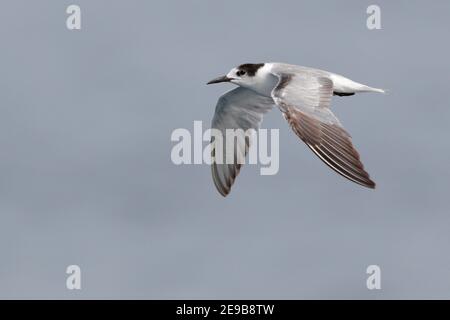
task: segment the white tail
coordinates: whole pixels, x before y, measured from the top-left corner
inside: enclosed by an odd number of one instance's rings
[[[361,84],[349,79],[339,75],[335,74],[330,74],[330,77],[333,82],[333,87],[335,92],[348,93],[367,92],[371,92],[386,93],[386,91],[382,89],[374,88]]]
[[[370,87],[366,86],[362,86],[365,87],[361,90],[358,91],[361,92],[374,92],[381,93],[385,94],[386,92],[386,90],[377,88]]]

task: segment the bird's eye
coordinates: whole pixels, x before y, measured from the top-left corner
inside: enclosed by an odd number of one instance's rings
[[[245,71],[239,70],[238,72],[237,70],[237,75],[240,76],[241,76],[245,75]]]

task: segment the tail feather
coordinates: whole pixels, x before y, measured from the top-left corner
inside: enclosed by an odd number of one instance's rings
[[[386,90],[382,89],[376,88],[365,86],[365,88],[360,91],[365,92],[374,92],[381,93],[385,94],[386,92]]]
[[[330,74],[330,78],[333,82],[333,88],[336,95],[348,95],[353,93],[364,92],[369,92],[386,93],[386,91],[382,89],[370,87],[365,85],[336,74]]]

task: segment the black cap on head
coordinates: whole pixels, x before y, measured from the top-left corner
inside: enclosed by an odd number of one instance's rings
[[[248,64],[243,64],[238,67],[237,69],[241,71],[245,71],[245,73],[249,76],[254,76],[259,69],[264,66],[264,63],[253,64],[247,63]]]

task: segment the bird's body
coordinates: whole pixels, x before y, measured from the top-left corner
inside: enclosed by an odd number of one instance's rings
[[[310,77],[322,77],[330,79],[333,83],[333,92],[343,94],[352,94],[360,92],[384,92],[384,90],[370,87],[353,81],[343,76],[322,70],[307,67],[278,63],[265,63],[264,66],[260,67],[253,77],[254,79],[251,83],[247,84],[246,83],[240,84],[242,86],[257,92],[258,93],[265,96],[271,96],[272,92],[279,80],[278,76],[273,74],[281,70],[286,73],[289,72],[293,74],[301,74]]]
[[[332,95],[347,96],[362,92],[385,92],[381,89],[373,88],[353,81],[340,75],[317,69],[280,63],[261,63],[259,64],[244,64],[232,69],[227,75],[213,80],[208,83],[231,82],[240,86],[220,96],[211,127],[223,132],[227,129],[258,129],[262,121],[263,115],[275,105],[280,109],[293,130],[319,158],[334,170],[351,181],[370,188],[374,188],[375,184],[364,169],[357,152],[352,145],[349,135],[329,108]],[[241,167],[239,163],[226,163],[216,160],[216,153],[213,145],[212,173],[214,182],[219,192],[224,196],[228,194]],[[244,145],[238,146],[238,151],[245,155],[251,142],[246,142]]]

